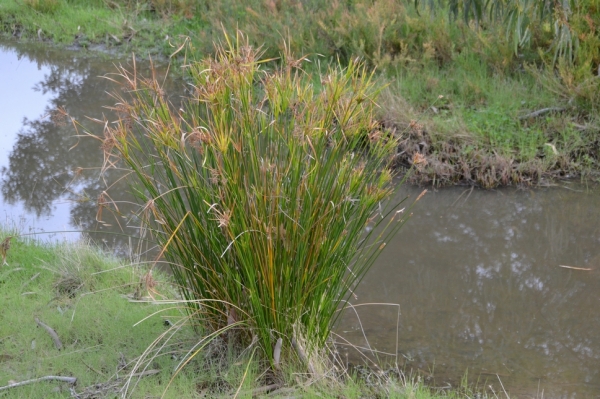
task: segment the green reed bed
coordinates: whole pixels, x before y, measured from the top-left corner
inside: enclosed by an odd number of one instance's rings
[[[324,347],[332,327],[355,286],[384,247],[387,238],[404,224],[403,213],[385,204],[393,189],[392,174],[388,168],[397,148],[397,140],[375,123],[374,114],[377,92],[371,76],[360,64],[350,63],[346,68],[334,67],[321,77],[319,92],[309,82],[319,79],[301,71],[303,60],[284,55],[277,69],[270,71],[261,68],[260,54],[239,37],[216,49],[215,56],[187,65],[191,94],[179,108],[169,103],[156,78],[144,78],[122,69],[120,78],[132,98],[119,97],[116,109],[121,119],[106,129],[103,144],[108,165],[120,157],[135,175],[134,189],[141,202],[144,221],[154,232],[192,313],[213,331],[243,324],[239,337],[246,344],[257,338],[267,358],[275,365],[281,360],[296,352],[306,356]]]

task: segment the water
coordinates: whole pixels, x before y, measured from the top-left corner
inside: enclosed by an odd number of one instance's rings
[[[106,60],[87,56],[75,51],[62,51],[38,45],[18,46],[6,44],[0,46],[0,118],[2,125],[0,132],[0,215],[4,224],[17,227],[22,233],[33,234],[44,240],[76,240],[82,236],[81,231],[94,232],[83,234],[111,248],[125,248],[129,242],[129,237],[136,236],[138,230],[127,227],[134,208],[125,180],[117,180],[122,174],[112,171],[101,179],[99,169],[103,162],[99,141],[85,136],[85,129],[97,135],[102,135],[102,125],[87,118],[115,120],[113,114],[105,108],[116,103],[108,93],[116,90],[116,85],[102,76],[116,71],[115,64],[129,65],[130,60]],[[107,182],[114,185],[109,192],[111,196],[117,195],[119,214],[115,216],[107,211],[98,214],[96,203],[98,196],[107,188]],[[83,128],[75,129],[68,119],[60,118],[59,108],[64,109],[82,124]],[[141,71],[148,71],[147,65]]]
[[[386,250],[357,290],[355,303],[399,303],[400,316],[398,324],[398,306],[373,305],[356,308],[363,328],[349,311],[335,331],[355,344],[393,354],[381,359],[397,359],[401,366],[433,375],[433,386],[456,386],[467,369],[470,381],[502,391],[497,377],[514,397],[562,398],[600,397],[600,223],[600,189],[562,182],[558,187],[524,190],[508,189],[487,191],[453,188],[430,192],[419,202],[410,221]],[[0,46],[0,193],[0,212],[5,224],[15,224],[24,232],[60,232],[41,236],[55,240],[78,239],[82,233],[64,231],[94,231],[83,234],[111,248],[125,248],[136,232],[132,205],[125,180],[118,181],[108,193],[118,202],[120,214],[114,218],[107,211],[98,216],[96,199],[106,186],[97,169],[103,163],[98,141],[77,137],[74,128],[53,116],[60,105],[98,135],[103,130],[84,117],[113,118],[104,107],[114,102],[105,92],[114,90],[114,85],[99,76],[115,70],[112,62],[42,47]],[[404,187],[399,195],[417,196],[421,189]],[[105,178],[110,185],[121,176],[113,173]],[[591,269],[579,270],[564,268],[559,265]]]
[[[398,308],[380,305],[357,308],[365,333],[372,347],[381,351],[396,353],[397,344],[399,364],[433,373],[436,386],[456,385],[467,369],[471,381],[489,379],[499,391],[498,375],[507,390],[520,397],[540,397],[551,398],[600,397],[600,190],[564,183],[560,187],[526,190],[506,189],[494,191],[469,190],[454,188],[430,192],[419,202],[410,221],[386,250],[358,288],[356,303],[400,303],[400,321],[396,340]],[[337,330],[342,336],[362,346],[366,344],[355,318],[349,314]],[[403,193],[415,197],[419,191],[414,188],[404,188]],[[574,270],[559,265],[583,268],[592,270]]]

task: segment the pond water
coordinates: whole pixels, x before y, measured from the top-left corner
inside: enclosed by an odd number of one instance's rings
[[[515,398],[575,398],[600,397],[600,189],[564,182],[555,187],[530,190],[505,189],[491,191],[451,188],[429,192],[414,209],[414,215],[387,248],[357,290],[355,304],[367,304],[345,314],[336,332],[356,345],[394,354],[383,360],[398,359],[399,366],[433,375],[431,383],[436,386],[457,385],[463,374],[500,394],[503,386]],[[45,233],[39,236],[56,240],[73,240],[85,235],[123,254],[136,233],[131,204],[124,179],[115,184],[109,193],[118,202],[120,213],[116,218],[105,212],[100,221],[95,200],[106,187],[97,170],[103,161],[97,140],[76,137],[75,128],[56,117],[56,107],[63,107],[88,128],[100,134],[102,129],[84,117],[112,117],[103,106],[114,103],[107,93],[115,88],[100,76],[114,70],[114,61],[105,61],[80,54],[43,47],[6,44],[0,46],[0,193],[0,210],[4,225],[15,225],[24,233]],[[398,195],[418,195],[420,188],[402,187]],[[121,176],[109,175],[104,178],[110,182]]]
[[[507,390],[519,397],[553,398],[600,397],[600,223],[600,190],[562,183],[563,187],[522,190],[508,189],[488,191],[451,188],[428,193],[418,204],[411,219],[386,249],[356,291],[358,303],[400,303],[400,324],[397,307],[374,305],[356,308],[369,344],[377,350],[394,353],[398,350],[399,364],[433,373],[436,386],[456,385],[467,369],[470,381],[490,381],[497,392],[502,391],[496,373]],[[356,317],[347,316],[337,332],[355,344],[366,346],[362,331],[357,326]],[[414,189],[405,188],[413,197],[419,192]],[[580,268],[585,270],[566,268],[560,265]]]
[[[114,115],[106,108],[116,102],[108,93],[115,90],[115,84],[102,77],[116,71],[115,65],[129,65],[132,60],[105,60],[75,51],[63,51],[38,45],[17,45],[6,43],[0,46],[0,118],[2,125],[0,132],[0,215],[4,225],[17,227],[24,234],[34,235],[42,240],[76,240],[84,235],[122,254],[126,251],[132,237],[136,236],[138,230],[128,227],[134,206],[127,192],[126,180],[117,180],[121,176],[113,170],[101,179],[99,174],[103,159],[99,141],[83,136],[85,129],[97,135],[102,135],[102,124],[93,122],[89,118],[114,120]],[[97,213],[97,198],[107,188],[107,184],[114,184],[110,191],[112,197],[116,194],[120,216],[115,216],[108,212]],[[68,119],[60,117],[59,108],[65,110],[84,126],[76,131]],[[141,71],[148,72],[147,65]]]

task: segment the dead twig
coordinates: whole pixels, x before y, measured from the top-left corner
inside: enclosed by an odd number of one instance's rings
[[[583,132],[588,131],[595,130],[599,130],[600,128],[600,126],[590,124],[582,125],[572,122],[571,125],[578,130]]]
[[[47,332],[51,337],[57,349],[60,350],[63,348],[63,345],[54,329],[47,325],[41,321],[36,317],[35,318],[35,322]]]
[[[0,391],[12,388],[30,384],[39,382],[44,381],[48,381],[52,380],[66,382],[70,384],[75,384],[78,378],[74,377],[54,376],[45,376],[39,378],[27,380],[20,382],[10,384],[6,386],[0,387]]]
[[[105,374],[91,366],[86,363],[87,362],[82,361],[82,363],[92,371],[93,371],[102,376],[105,376]]]
[[[142,377],[154,375],[160,373],[160,370],[156,369],[152,369],[150,370],[146,370],[142,372],[135,373],[130,375],[129,377]]]
[[[251,394],[251,397],[263,397],[260,395],[266,395],[264,394],[270,395],[274,393],[272,392],[279,391],[283,386],[283,385],[279,383],[276,383],[268,385],[259,387],[249,391],[242,392],[242,394],[248,396],[246,395]],[[239,389],[236,394],[236,396],[239,392]]]
[[[86,387],[82,392],[77,392],[73,389],[71,393],[71,396],[78,399],[89,399],[103,397],[108,397],[112,393],[116,394],[116,393],[120,392],[126,379],[124,378],[117,378],[104,383],[99,383]],[[132,374],[127,378],[151,376],[160,373],[160,370],[154,369]]]
[[[522,120],[530,118],[534,118],[550,112],[562,112],[566,110],[566,108],[564,107],[547,107],[549,108],[544,108],[527,114],[519,117],[520,120]]]

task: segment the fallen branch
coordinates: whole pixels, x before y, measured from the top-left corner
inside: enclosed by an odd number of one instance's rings
[[[52,380],[66,382],[70,384],[75,384],[78,379],[74,377],[52,376],[45,376],[38,378],[24,381],[10,384],[6,386],[0,387],[0,391],[29,384],[36,383],[41,381],[45,381]]]
[[[537,117],[550,112],[562,112],[566,110],[566,108],[564,107],[547,107],[549,108],[544,108],[527,114],[519,117],[520,120]]]
[[[559,265],[559,267],[575,270],[587,271],[591,271],[594,269],[590,268],[586,268],[576,267],[564,265]]]
[[[42,322],[36,317],[34,319],[39,326],[46,330],[51,337],[57,349],[60,350],[63,348],[62,342],[60,340],[57,333],[56,333],[54,329]]]

